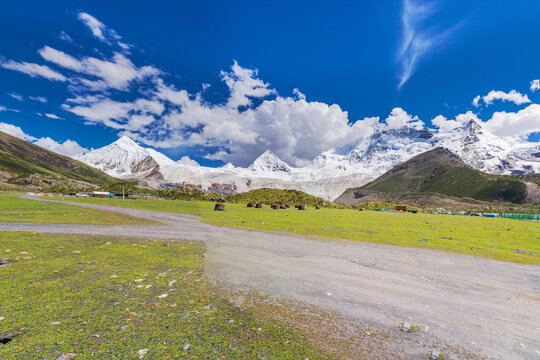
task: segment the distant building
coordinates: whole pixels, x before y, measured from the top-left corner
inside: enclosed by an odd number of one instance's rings
[[[91,198],[92,197],[97,197],[106,198],[111,197],[111,194],[108,192],[94,191],[90,193]]]
[[[395,210],[400,211],[407,211],[407,206],[405,205],[395,205]]]

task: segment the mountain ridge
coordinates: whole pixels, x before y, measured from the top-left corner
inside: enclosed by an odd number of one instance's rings
[[[347,188],[362,186],[397,165],[403,163],[415,156],[439,147],[446,148],[459,157],[469,166],[482,171],[495,174],[523,174],[540,172],[540,144],[532,143],[516,138],[501,138],[490,133],[479,123],[473,119],[451,130],[417,129],[405,126],[397,129],[390,129],[382,123],[371,136],[337,148],[328,150],[316,156],[310,165],[300,168],[291,167],[268,149],[260,155],[246,169],[229,163],[219,168],[200,166],[192,160],[175,162],[153,149],[142,147],[129,138],[124,137],[103,148],[94,150],[78,159],[115,177],[148,180],[154,187],[173,186],[188,183],[205,191],[219,191],[240,192],[265,187],[285,189],[296,189],[330,200],[342,194]]]

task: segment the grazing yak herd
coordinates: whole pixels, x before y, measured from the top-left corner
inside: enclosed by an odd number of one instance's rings
[[[275,210],[286,209],[290,208],[290,205],[282,201],[279,201],[271,205],[271,208]],[[217,203],[215,204],[214,211],[225,211],[225,206],[226,198],[219,198]],[[256,202],[258,203],[253,202],[249,202],[246,207],[253,208],[263,208],[264,203]],[[299,210],[307,210],[306,204],[298,204],[293,207]],[[319,210],[320,208],[317,204],[315,209]]]

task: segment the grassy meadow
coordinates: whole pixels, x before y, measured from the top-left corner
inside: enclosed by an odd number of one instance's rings
[[[18,194],[8,193],[0,193],[0,222],[52,223],[73,224],[100,224],[107,225],[122,224],[126,225],[145,224],[157,224],[148,220],[120,214],[61,204],[24,199],[21,199]]]
[[[237,358],[246,359],[319,359],[323,358],[306,339],[287,325],[264,320],[256,314],[241,310],[216,294],[203,279],[204,246],[199,242],[163,241],[72,235],[55,235],[20,232],[0,232],[0,258],[8,261],[0,267],[0,336],[5,344],[0,346],[0,359],[56,359],[65,354],[76,354],[76,359],[137,359],[142,358],[169,359]]]
[[[285,210],[273,210],[267,205],[262,209],[247,208],[245,204],[226,203],[226,212],[213,212],[213,203],[204,201],[134,200],[87,198],[83,199],[73,198],[60,198],[65,200],[158,211],[180,213],[198,216],[204,221],[212,224],[242,228],[307,236],[325,239],[372,242],[390,245],[428,248],[474,255],[499,260],[523,263],[540,264],[540,223],[508,219],[394,212],[360,211],[349,209],[332,209],[324,208],[317,210],[311,207],[306,211],[299,211],[293,208]]]

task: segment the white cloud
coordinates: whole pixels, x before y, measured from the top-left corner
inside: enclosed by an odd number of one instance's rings
[[[78,19],[86,25],[91,31],[94,37],[105,43],[109,45],[115,44],[119,46],[123,52],[128,53],[131,46],[121,41],[122,37],[114,30],[108,27],[100,21],[93,16],[89,14],[81,11],[78,15]]]
[[[32,97],[34,96],[29,96],[29,100],[30,98],[31,100],[43,103],[47,103],[48,101],[48,99],[44,97],[40,96]]]
[[[438,128],[445,130],[451,130],[463,125],[469,121],[474,120],[478,122],[481,122],[477,115],[471,111],[467,111],[467,112],[463,114],[459,114],[453,119],[447,119],[444,115],[439,115],[433,119],[432,119],[431,123]]]
[[[7,111],[7,108],[4,106],[0,105],[0,111]]]
[[[106,60],[100,59],[93,57],[85,57],[78,59],[68,54],[50,47],[46,46],[41,49],[38,52],[44,59],[67,69],[86,75],[95,76],[99,80],[95,80],[84,78],[78,78],[79,82],[86,87],[98,91],[102,91],[111,88],[119,90],[127,90],[128,86],[134,81],[142,80],[160,74],[160,71],[154,67],[150,66],[137,67],[124,55],[119,53],[115,53],[111,60]]]
[[[502,91],[498,91],[492,90],[486,95],[482,97],[482,99],[486,105],[491,105],[495,100],[508,101],[512,102],[517,105],[525,104],[526,103],[530,103],[531,101],[525,93],[525,95],[520,93],[515,90],[511,90],[508,94]],[[474,99],[472,104],[474,105]],[[475,100],[479,97],[477,96]]]
[[[413,116],[409,114],[404,110],[402,108],[396,107],[391,112],[389,116],[385,119],[386,127],[389,129],[397,129],[402,128],[406,126],[416,129],[424,129],[424,124],[417,116]]]
[[[21,95],[17,93],[13,92],[7,94],[9,95],[9,96],[19,101],[24,101],[24,97]]]
[[[66,77],[60,73],[48,67],[48,66],[25,62],[16,62],[12,60],[0,60],[0,66],[6,69],[17,71],[24,73],[28,75],[33,78],[40,77],[53,81],[58,81],[63,82],[68,81]]]
[[[401,88],[414,72],[419,62],[427,53],[432,51],[443,44],[455,30],[458,26],[442,31],[436,31],[434,27],[429,29],[425,27],[427,20],[438,11],[437,6],[438,4],[434,2],[425,2],[417,0],[404,0],[401,17],[403,34],[402,41],[398,54],[398,58],[401,64],[400,79],[398,87]]]
[[[65,31],[61,31],[59,35],[59,38],[64,41],[68,43],[72,44],[74,43],[71,37]]]
[[[49,118],[56,119],[63,119],[55,114],[49,113],[45,113],[44,115]]]
[[[75,141],[71,140],[67,140],[62,143],[57,142],[49,137],[43,137],[34,142],[34,144],[60,154],[70,157],[75,157],[83,154],[89,151],[88,149],[82,147]]]
[[[259,98],[263,98],[274,93],[274,89],[269,89],[269,84],[257,78],[258,73],[258,69],[249,69],[240,67],[235,59],[230,72],[221,72],[222,78],[230,90],[230,95],[228,101],[229,107],[236,108],[240,106],[248,106],[252,104],[250,97]]]
[[[61,143],[58,142],[48,137],[37,138],[25,133],[20,127],[11,124],[0,122],[0,131],[37,145],[60,154],[72,157],[88,152],[89,150],[80,146],[77,142],[69,139]]]
[[[21,139],[28,141],[32,141],[37,140],[36,138],[25,133],[20,127],[10,124],[2,122],[0,122],[0,131]]]
[[[535,80],[531,81],[530,86],[530,90],[531,92],[535,92],[536,90],[540,89],[540,80],[536,79],[538,80]]]
[[[473,105],[476,107],[480,106],[479,105],[479,101],[481,100],[481,96],[479,95],[477,96],[473,99],[472,104]]]
[[[187,156],[183,156],[180,160],[177,161],[178,164],[192,166],[200,166],[198,162],[194,160],[193,160]]]
[[[493,114],[491,119],[486,122],[486,128],[493,133],[500,136],[524,136],[536,132],[540,132],[540,105],[536,104],[532,104],[527,107],[517,112],[512,112],[508,113],[504,111],[500,112],[496,112]]]

